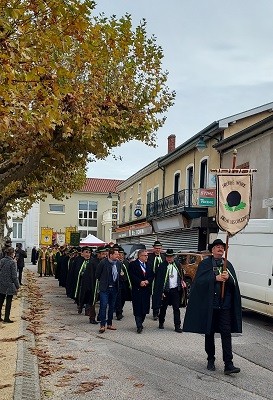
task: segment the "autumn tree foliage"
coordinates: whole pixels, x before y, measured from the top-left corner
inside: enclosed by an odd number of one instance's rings
[[[46,193],[51,193],[55,198],[59,198],[80,188],[84,184],[87,161],[91,159],[104,159],[116,146],[133,139],[143,141],[148,145],[155,146],[156,132],[164,123],[165,113],[174,102],[174,94],[167,86],[167,72],[162,70],[163,53],[155,38],[147,36],[145,20],[133,29],[131,15],[126,15],[121,18],[94,15],[95,5],[94,1],[58,0],[0,0],[0,208],[0,216],[19,199],[24,199],[21,205],[26,209]]]

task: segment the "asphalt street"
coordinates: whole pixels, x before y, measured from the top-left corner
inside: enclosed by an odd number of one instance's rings
[[[220,338],[216,338],[216,372],[211,372],[206,369],[206,356],[204,350],[204,336],[195,334],[174,332],[171,307],[167,312],[167,318],[164,330],[158,330],[158,322],[153,321],[151,314],[147,316],[142,334],[136,333],[131,304],[127,302],[124,312],[124,318],[120,321],[114,321],[117,331],[107,331],[103,334],[98,333],[99,325],[91,325],[85,314],[78,315],[75,303],[66,297],[65,289],[58,286],[58,281],[52,277],[38,277],[35,267],[29,267],[32,284],[38,288],[42,301],[42,312],[37,323],[36,345],[39,362],[41,399],[47,398],[64,400],[89,399],[117,399],[121,400],[184,399],[202,400],[211,399],[224,400],[232,398],[239,400],[273,399],[272,383],[273,379],[273,320],[248,313],[245,315],[242,335],[233,336],[234,364],[241,368],[241,372],[233,376],[226,376],[223,372],[224,366],[221,357],[221,345]],[[42,351],[47,358],[40,357]],[[183,319],[184,309],[181,309]]]

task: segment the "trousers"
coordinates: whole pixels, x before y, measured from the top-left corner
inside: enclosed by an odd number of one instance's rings
[[[226,365],[232,363],[233,356],[232,352],[231,333],[231,322],[230,309],[214,309],[213,312],[211,330],[210,334],[205,334],[205,350],[207,354],[207,359],[215,361],[215,332],[219,332],[221,337],[222,349],[223,360]]]
[[[168,305],[171,304],[173,309],[174,324],[175,326],[176,327],[181,325],[180,308],[179,310],[180,302],[180,294],[177,287],[171,289],[167,292],[164,293],[165,296],[163,297],[162,304],[159,311],[159,323],[164,325],[166,313]]]
[[[8,295],[0,293],[0,319],[1,317],[1,313],[5,298],[6,298],[5,313],[4,321],[5,320],[9,320],[10,316],[11,307],[13,295]]]

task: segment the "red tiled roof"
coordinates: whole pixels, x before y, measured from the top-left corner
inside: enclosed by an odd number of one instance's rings
[[[111,192],[115,193],[116,191],[116,187],[123,182],[125,181],[123,180],[112,179],[94,178],[87,178],[86,181],[85,185],[83,187],[80,191],[82,192],[103,193],[107,193]]]

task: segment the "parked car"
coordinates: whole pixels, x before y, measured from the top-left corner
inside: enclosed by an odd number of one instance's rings
[[[125,244],[121,244],[121,246],[124,250],[126,254],[126,258],[129,260],[131,259],[136,251],[140,249],[146,249],[146,246],[144,244],[138,243],[123,243]]]
[[[184,274],[184,276],[187,287],[187,297],[189,297],[191,286],[194,279],[199,264],[203,259],[207,258],[210,254],[208,251],[196,252],[186,251],[182,251],[178,253],[177,257],[182,267]]]

